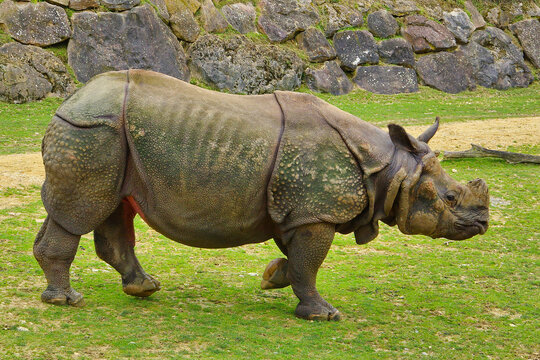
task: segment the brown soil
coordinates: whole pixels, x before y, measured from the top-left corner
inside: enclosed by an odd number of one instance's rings
[[[461,122],[442,124],[436,136],[430,141],[430,145],[433,150],[444,150],[449,151],[470,149],[470,142],[492,149],[505,149],[509,146],[530,145],[540,145],[540,117],[523,118],[498,119]],[[0,155],[0,190],[12,187],[22,187],[30,185],[40,185],[44,179],[44,171],[40,153],[28,153],[24,154]],[[425,130],[426,126],[412,126],[406,128],[412,135],[416,136]],[[5,208],[10,197],[0,199],[0,208]]]

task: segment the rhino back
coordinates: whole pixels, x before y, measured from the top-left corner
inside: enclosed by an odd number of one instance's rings
[[[265,229],[268,225],[268,216],[266,210],[266,189],[280,135],[282,118],[281,111],[273,95],[247,96],[223,94],[199,88],[178,80],[154,73],[131,70],[126,107],[126,125],[142,179],[149,191],[145,200],[140,193],[137,200],[146,204],[147,218],[151,225],[169,237],[192,246],[209,247],[225,247],[265,240],[269,235]]]

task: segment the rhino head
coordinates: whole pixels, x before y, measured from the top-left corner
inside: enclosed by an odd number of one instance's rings
[[[438,118],[434,124],[416,139],[405,132],[402,127],[394,124],[389,125],[390,138],[396,147],[396,156],[400,157],[407,168],[407,176],[403,176],[394,211],[395,220],[401,232],[408,234],[421,234],[437,238],[442,237],[454,240],[463,240],[479,234],[484,234],[488,228],[489,210],[489,197],[488,188],[483,179],[470,180],[467,184],[460,184],[449,176],[442,168],[438,160],[427,144],[438,129]],[[402,167],[401,173],[406,174]]]

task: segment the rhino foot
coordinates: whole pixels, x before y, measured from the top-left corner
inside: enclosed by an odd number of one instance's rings
[[[134,296],[143,297],[147,297],[157,291],[161,289],[159,281],[147,274],[143,274],[142,276],[131,279],[128,283],[128,281],[123,280],[123,290],[126,294]]]
[[[328,303],[305,304],[301,302],[298,305],[295,311],[295,315],[300,318],[308,320],[325,321],[338,321],[341,319],[341,315],[339,311]]]
[[[54,287],[48,286],[46,290],[42,293],[41,298],[43,302],[52,304],[57,305],[69,305],[77,307],[81,307],[85,305],[83,295],[79,293],[72,288],[67,290],[55,288]]]
[[[267,266],[263,274],[263,279],[261,283],[261,288],[265,290],[268,289],[273,289],[282,288],[290,285],[291,284],[287,276],[288,267],[288,263],[287,259],[282,258],[278,258],[271,261]]]

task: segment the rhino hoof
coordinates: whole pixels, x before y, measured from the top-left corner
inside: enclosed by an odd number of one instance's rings
[[[319,305],[312,306],[299,304],[295,311],[295,315],[300,318],[308,320],[321,321],[337,321],[341,320],[341,313],[336,309],[332,307],[329,308],[325,306]]]
[[[261,288],[264,290],[269,289],[273,289],[282,288],[290,285],[290,281],[287,277],[288,265],[288,260],[283,258],[279,258],[271,261],[267,266],[263,274],[263,279],[261,283]]]
[[[70,305],[76,307],[81,307],[85,305],[83,295],[71,288],[67,290],[56,289],[49,286],[42,294],[41,297],[42,302],[48,303],[56,305]]]
[[[147,297],[157,291],[161,289],[160,282],[145,273],[145,276],[141,278],[137,278],[131,282],[126,284],[125,282],[123,285],[123,290],[126,294],[139,297]]]

